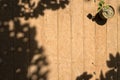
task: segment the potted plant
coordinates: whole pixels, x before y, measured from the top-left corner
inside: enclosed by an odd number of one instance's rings
[[[110,5],[106,5],[104,0],[100,0],[99,4],[98,11],[99,14],[102,19],[106,19],[110,18],[114,16],[115,12],[114,8]]]

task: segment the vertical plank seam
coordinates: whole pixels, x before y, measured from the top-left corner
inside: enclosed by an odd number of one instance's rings
[[[108,32],[107,34],[108,28],[108,23],[107,21],[105,25],[106,29],[106,59],[107,61],[108,52],[107,54],[108,50],[108,43],[107,45],[108,41]],[[104,1],[109,2],[107,0]]]
[[[116,12],[116,16],[117,16],[117,32],[116,32],[117,33],[117,52],[118,52],[118,12]],[[118,80],[119,77],[118,75],[118,72],[117,72],[117,80]],[[116,2],[116,5],[119,4]],[[116,0],[117,1],[117,0]],[[116,8],[117,8],[117,7]]]
[[[57,10],[57,68],[58,74],[57,72],[58,78],[58,80],[59,80],[59,22],[58,24],[59,20],[59,16],[58,18],[59,11],[58,13],[59,10]]]
[[[71,80],[72,80],[72,76],[73,78],[72,74],[73,70],[72,69],[72,55],[73,51],[72,50],[73,44],[72,39],[73,41],[72,36],[73,38],[72,33],[72,5],[71,7],[72,3],[72,0],[69,1],[71,1],[70,8],[70,36],[71,46],[70,50],[71,48]]]
[[[30,55],[28,53],[28,60],[29,58],[28,63],[30,63],[29,59],[30,61]],[[30,49],[30,42],[31,44],[30,40],[28,45],[29,47]],[[29,38],[30,36],[30,27],[29,29]],[[43,22],[43,24],[44,24],[44,23]],[[29,80],[30,80],[30,79],[29,78]]]
[[[85,58],[84,51],[85,53],[84,48],[85,47],[84,44],[85,35],[84,28],[84,0],[83,2],[83,70],[85,70]]]
[[[14,72],[15,66],[13,65],[13,79],[15,80],[15,73]],[[13,64],[14,62],[15,58],[14,53],[15,55],[15,51],[13,51]],[[15,38],[14,36],[13,46],[15,49]],[[12,17],[14,17],[14,15],[15,9],[14,11],[15,7],[13,10],[13,14]],[[13,1],[12,0],[11,4],[14,5]],[[15,34],[16,34],[16,33],[15,32]]]
[[[117,51],[119,51],[118,48],[118,22],[119,16],[117,11]],[[119,0],[117,0],[118,4],[117,2],[117,8],[119,4]],[[118,9],[119,9],[119,8],[118,7]]]
[[[95,46],[95,56],[94,54],[95,60],[95,64],[94,62],[95,66],[95,72],[96,74],[96,69],[97,71],[96,66],[96,51],[97,53],[96,48],[96,22],[95,24],[95,39],[94,37],[95,41],[95,44],[94,42]],[[95,8],[96,6],[96,0],[95,2]],[[96,79],[96,75],[95,75],[95,79]],[[96,10],[96,12],[97,12],[97,11]],[[95,13],[95,15],[96,15],[96,14]]]
[[[117,51],[119,54],[118,49],[118,20],[119,16],[118,18],[118,12],[116,12],[117,18]],[[119,79],[119,72],[117,72],[117,80]],[[116,3],[117,5],[118,8],[119,3],[117,3],[118,2],[120,1],[116,0],[117,1]]]
[[[82,62],[83,66],[82,67],[82,71],[84,71],[85,70],[84,65],[85,67],[84,60],[84,2],[83,0],[82,7],[82,13],[83,11],[82,16],[83,21],[82,25],[83,23],[82,32],[82,48],[83,46],[82,51]]]
[[[108,40],[108,32],[107,34],[108,28],[108,26],[107,23],[108,25],[107,21],[105,25],[106,29],[106,54],[105,52],[106,56],[106,60],[107,60],[108,52],[107,54],[108,50],[108,44],[107,46]],[[107,0],[105,0],[105,1],[106,1]]]

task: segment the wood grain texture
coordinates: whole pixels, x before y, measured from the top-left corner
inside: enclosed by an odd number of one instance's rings
[[[118,26],[117,25],[118,28],[118,34],[117,32],[118,36],[118,52],[120,52],[120,26],[119,28],[120,24],[120,0],[118,0],[117,7],[118,13],[117,11],[118,14],[117,15],[118,21],[117,19],[118,24],[117,22]]]
[[[113,6],[115,10],[115,14],[113,18],[112,16],[112,18],[108,20],[107,27],[107,60],[110,60],[110,55],[111,53],[114,57],[116,54],[118,49],[117,45],[118,43],[118,39],[117,41],[118,37],[117,34],[118,36],[118,23],[117,25],[118,21],[117,23],[118,19],[117,15],[118,17],[117,10],[117,0],[108,0],[108,4],[112,5]],[[117,75],[115,74],[116,79],[117,77]]]
[[[104,25],[97,24],[96,25],[96,29],[95,33],[96,37],[96,43],[95,41],[96,46],[96,50],[95,48],[96,52],[96,57],[95,55],[96,61],[96,65],[95,63],[96,67],[96,78],[100,78],[100,76],[101,70],[104,74],[106,71],[106,67],[107,69],[106,64],[106,59],[107,55],[106,57],[107,53],[107,43],[106,45],[107,39],[107,26],[106,25],[107,21]],[[99,2],[98,0],[96,3],[96,12],[97,14],[97,10]],[[100,21],[101,23],[102,24],[104,23],[102,21],[98,19],[99,23]],[[105,0],[106,4],[108,2]]]
[[[83,44],[84,50],[84,72],[86,72],[86,71],[91,74],[94,75],[95,70],[95,64],[94,66],[95,62],[95,23],[86,16],[90,13],[93,14],[94,14],[95,11],[94,6],[95,8],[95,3],[92,1],[87,1],[89,2],[84,2],[84,19],[83,17],[84,25],[84,31],[83,29],[84,37],[84,46]],[[95,76],[93,76],[93,78],[91,79],[95,80]]]
[[[48,10],[45,12],[46,14],[44,18],[44,41],[45,49],[45,53],[47,56],[49,63],[49,67],[50,73],[48,77],[48,80],[58,80],[58,70],[57,72],[58,68],[58,59],[57,54],[58,56],[57,49],[57,11],[55,11],[55,12],[51,10]]]
[[[115,10],[115,14],[113,18],[109,19],[107,25],[107,51],[108,57],[110,53],[115,54],[116,54],[117,50],[117,26],[118,28],[117,23],[117,0],[108,0],[108,3],[112,5],[113,6]]]
[[[100,73],[102,69],[104,75],[108,69],[107,70],[106,60],[110,59],[109,58],[109,54],[111,53],[115,55],[117,51],[120,51],[120,36],[119,31],[120,33],[120,28],[118,27],[120,24],[119,19],[120,21],[120,17],[118,13],[116,13],[114,17],[110,19],[108,19],[106,23],[103,25],[98,24],[97,22],[93,21],[86,16],[90,13],[94,16],[95,16],[97,12],[98,2],[97,0],[95,4],[93,1],[73,0],[72,0],[68,6],[64,9],[60,9],[56,12],[50,11],[51,10],[46,11],[46,15],[44,18],[44,28],[42,29],[43,33],[42,32],[43,36],[41,38],[45,47],[45,53],[47,54],[49,62],[50,62],[50,69],[51,71],[49,75],[49,80],[74,80],[84,72],[86,72],[93,75],[93,78],[90,80],[95,80],[96,78],[100,78]],[[112,0],[110,1],[106,0],[106,3],[111,4],[115,9],[115,11],[117,11],[118,5],[117,0]]]
[[[31,19],[29,20],[30,26],[36,26],[36,35],[35,40],[37,40],[39,47],[43,46],[44,50],[44,54],[45,54],[48,61],[49,65],[48,67],[50,71],[48,75],[48,80],[76,80],[77,77],[81,75],[85,72],[92,75],[93,77],[89,80],[94,80],[98,79],[100,80],[100,74],[101,70],[105,74],[108,69],[107,66],[106,61],[110,59],[109,58],[110,53],[114,55],[118,52],[120,52],[120,12],[118,12],[118,6],[120,9],[120,0],[105,0],[107,4],[111,4],[115,9],[115,14],[113,18],[107,20],[107,22],[103,25],[98,24],[97,21],[93,20],[89,18],[88,14],[92,14],[91,15],[93,19],[97,13],[98,4],[99,0],[95,0],[97,1],[95,2],[92,0],[70,0],[70,3],[63,9],[61,8],[55,11],[47,9],[44,11],[45,15],[36,19]],[[102,22],[99,19],[98,22]]]
[[[107,50],[108,56],[110,53],[115,54],[116,54],[117,50],[117,26],[118,28],[117,24],[118,26],[117,22],[117,18],[118,20],[117,15],[117,10],[118,12],[117,7],[117,0],[110,0],[112,1],[107,0],[109,1],[107,2],[113,6],[115,10],[115,14],[113,18],[109,19],[107,25]]]
[[[72,10],[71,14],[72,20],[72,25],[71,23],[72,27],[72,44],[71,42],[72,46],[72,57],[71,55],[72,59],[72,64],[71,62],[72,66],[72,80],[75,80],[77,76],[81,75],[84,70],[82,69],[84,69],[83,56],[84,58],[83,54],[84,56],[83,51],[83,26],[84,28],[83,23],[83,0],[72,0],[71,3],[72,3],[71,6],[71,12]]]
[[[70,11],[71,13],[70,8],[70,6],[67,6],[63,11],[61,8],[58,12],[58,53],[59,63],[58,61],[59,65],[59,80],[71,80],[71,22]]]

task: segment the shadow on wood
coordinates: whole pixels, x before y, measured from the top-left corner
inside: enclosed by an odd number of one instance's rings
[[[105,77],[104,75],[102,71],[102,69],[100,73],[101,73],[100,76],[100,78],[95,80],[120,80],[120,54],[118,53],[117,52],[116,56],[113,56],[111,53],[109,57],[111,59],[107,61],[106,60],[107,67],[110,69],[105,73]],[[90,80],[91,79],[93,75],[91,74],[87,74],[87,72],[84,72],[84,73],[76,78],[76,80]]]
[[[35,27],[30,27],[29,24],[25,24],[21,26],[19,21],[16,21],[15,20],[13,29],[10,29],[10,26],[6,25],[4,25],[0,26],[0,80],[28,80],[27,77],[31,78],[29,79],[36,78],[35,80],[42,79],[42,80],[46,80],[47,76],[48,70],[42,73],[41,72],[41,71],[43,67],[47,67],[48,63],[46,59],[46,57],[43,53],[44,49],[42,48],[43,47],[39,48],[35,39],[36,31]],[[32,72],[31,69],[34,68],[34,69]],[[33,58],[36,56],[38,58]]]
[[[102,19],[99,15],[98,12],[94,17],[93,15],[89,13],[87,16],[88,18],[95,22],[99,25],[103,25],[106,24],[107,20],[106,19]]]
[[[39,16],[43,16],[46,9],[49,9],[53,11],[62,8],[60,9],[64,9],[69,2],[68,0],[0,0],[0,80],[47,80],[47,77],[49,70],[47,69],[44,71],[43,72],[43,68],[47,68],[47,67],[48,65],[47,57],[45,56],[43,47],[38,47],[37,41],[35,40],[36,32],[36,28],[31,26],[30,26],[29,22],[28,24],[26,23],[23,25],[19,24],[21,23],[19,19],[20,17],[25,18],[25,20],[28,20],[30,18],[36,18],[36,20]],[[13,24],[11,27],[8,22],[12,22]]]
[[[118,8],[119,16],[120,14],[120,4]]]
[[[87,73],[88,72],[84,72],[84,73],[76,78],[76,80],[88,80],[92,78],[92,75]]]
[[[20,17],[25,17],[25,19],[32,18],[36,18],[40,15],[42,16],[44,15],[44,11],[47,9],[56,10],[61,8],[63,9],[65,8],[68,3],[69,5],[69,0],[0,0],[0,21],[7,21],[12,19],[13,20],[15,19],[13,18]]]

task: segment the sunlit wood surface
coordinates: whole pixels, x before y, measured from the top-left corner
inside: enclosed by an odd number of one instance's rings
[[[31,26],[35,26],[36,28],[36,34],[35,38],[38,43],[38,45],[43,47],[44,49],[44,53],[46,56],[47,60],[49,64],[48,69],[49,67],[48,80],[77,80],[77,78],[85,72],[89,75],[90,73],[93,77],[89,80],[94,80],[98,79],[100,80],[101,71],[102,71],[104,75],[109,69],[106,62],[110,59],[109,54],[113,54],[114,57],[119,51],[120,53],[120,12],[118,12],[118,8],[120,5],[120,0],[105,0],[106,3],[110,4],[114,7],[115,11],[115,16],[110,19],[108,19],[106,23],[104,25],[100,25],[88,18],[88,14],[92,14],[94,17],[96,14],[99,0],[95,0],[97,1],[95,3],[94,0],[70,0],[69,4],[68,5],[67,4],[65,9],[59,9],[54,11],[49,9],[44,11],[46,15],[40,17],[36,19],[30,19],[26,21],[22,18],[21,19],[23,25],[25,22],[29,22]],[[79,80],[83,80],[85,79],[81,79]]]
[[[39,23],[37,31],[38,31],[37,38],[38,42],[42,43],[42,47],[43,45],[45,49],[45,53],[47,56],[50,64],[49,68],[50,66],[49,80],[76,80],[76,78],[84,72],[88,72],[86,73],[91,74],[94,76],[90,79],[92,80],[96,80],[95,79],[100,77],[101,69],[105,74],[108,69],[106,62],[106,60],[109,60],[109,54],[112,53],[113,55],[117,55],[115,54],[120,51],[120,16],[118,12],[118,5],[120,5],[120,1],[116,0],[106,0],[106,2],[112,5],[115,9],[115,13],[114,17],[108,20],[104,25],[100,25],[93,21],[89,19],[88,18],[87,16],[90,12],[93,16],[94,15],[98,12],[97,11],[98,0],[95,2],[91,0],[92,1],[76,0],[71,0],[69,5],[63,10],[60,10],[62,9],[56,11],[46,10],[45,15],[42,19],[38,20],[43,23]]]
[[[112,53],[110,54],[116,55],[116,53],[120,51],[120,15],[118,12],[118,5],[120,5],[120,1],[118,0],[106,0],[107,3],[112,5],[115,9],[115,14],[113,18],[109,19],[108,20],[104,25],[100,25],[93,21],[89,19],[88,18],[87,16],[90,12],[90,14],[95,15],[97,12],[97,8],[99,0],[96,0],[96,2],[92,1],[82,0],[71,0],[69,5],[64,9],[63,10],[61,9],[56,11],[46,10],[45,12],[45,16],[44,16],[38,20],[37,27],[37,34],[36,38],[39,43],[45,48],[45,53],[47,56],[48,60],[50,64],[49,66],[50,70],[48,77],[49,80],[74,80],[84,72],[88,72],[86,73],[91,74],[94,76],[89,80],[95,80],[95,79],[100,77],[101,69],[105,74],[108,69],[106,62],[109,58],[109,54]]]

